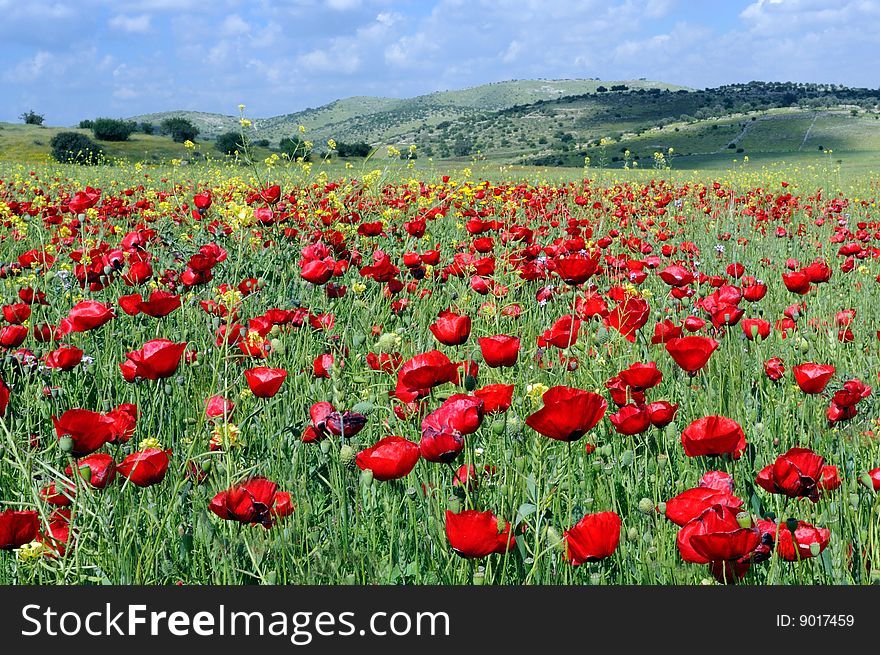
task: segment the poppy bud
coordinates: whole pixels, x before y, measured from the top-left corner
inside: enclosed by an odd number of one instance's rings
[[[455,496],[451,496],[448,500],[447,505],[447,510],[455,514],[460,513],[461,509],[461,503],[459,498]]]
[[[282,356],[285,352],[286,348],[282,340],[276,338],[270,339],[270,346],[272,351]]]
[[[665,502],[661,502],[657,504],[657,511],[661,514],[665,515],[667,507],[667,506]]]
[[[464,386],[467,391],[472,391],[476,388],[477,384],[477,380],[474,376],[470,375],[466,375],[464,381]]]
[[[788,518],[786,521],[786,526],[791,534],[794,535],[798,527],[799,523],[798,519],[792,518]]]
[[[484,584],[485,572],[482,567],[474,572],[473,577],[472,584],[476,586],[480,586]]]
[[[201,466],[202,470],[203,471],[207,473],[211,470],[213,465],[211,460],[206,460],[204,461],[203,461]]]
[[[499,436],[504,433],[506,423],[505,423],[504,419],[497,419],[491,423],[491,429],[494,434]]]
[[[659,454],[657,457],[657,464],[659,470],[664,470],[668,463],[668,456],[664,454]]]
[[[90,466],[85,465],[81,467],[80,466],[79,470],[81,477],[88,485],[91,481],[92,473]]]
[[[332,447],[332,443],[328,440],[325,439],[320,442],[320,447],[323,454],[327,455]]]
[[[811,556],[815,557],[819,555],[821,551],[821,545],[816,542],[812,542],[809,546],[809,551],[810,549]]]
[[[810,349],[810,344],[805,339],[801,338],[797,344],[798,349],[803,353],[807,353]]]
[[[866,472],[862,472],[858,479],[858,483],[870,490],[873,491],[873,481],[870,475]]]
[[[621,465],[626,467],[630,466],[633,462],[635,456],[633,451],[628,449],[621,454],[620,461]]]
[[[348,444],[344,444],[340,449],[339,454],[340,463],[347,468],[351,470],[355,468],[355,463],[357,454],[354,448]]]
[[[557,548],[563,545],[563,540],[556,529],[552,526],[547,526],[545,531],[545,535],[547,539],[548,545],[552,547]]]
[[[360,482],[362,487],[367,488],[372,484],[374,478],[373,473],[370,469],[366,469],[361,472],[360,478]]]
[[[638,508],[640,512],[646,515],[650,515],[654,512],[655,506],[652,500],[648,498],[641,498],[638,504]]]
[[[760,422],[754,424],[752,431],[755,436],[760,436],[764,434],[765,428],[764,424]]]
[[[70,453],[73,449],[74,443],[72,438],[68,435],[64,435],[58,441],[61,451],[65,453]]]
[[[752,528],[753,524],[751,515],[747,512],[740,512],[736,515],[736,519],[741,528]]]
[[[627,540],[633,542],[638,541],[639,537],[639,533],[638,529],[634,527],[630,527],[627,531]]]

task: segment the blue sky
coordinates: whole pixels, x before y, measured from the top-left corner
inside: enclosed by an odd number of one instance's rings
[[[125,117],[145,112],[184,109],[236,114],[238,103],[246,103],[250,116],[263,117],[300,110],[351,95],[407,96],[510,79],[547,78],[655,79],[699,88],[749,80],[830,82],[877,88],[880,84],[880,0],[422,0],[0,0],[0,120],[12,121],[31,107],[46,116],[47,125],[68,125],[95,116]]]

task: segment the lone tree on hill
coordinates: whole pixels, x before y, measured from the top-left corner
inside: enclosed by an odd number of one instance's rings
[[[162,132],[171,135],[173,141],[180,143],[187,141],[194,141],[199,133],[199,129],[188,120],[180,117],[173,117],[162,120],[161,127]]]
[[[32,109],[27,112],[25,112],[20,115],[20,119],[26,124],[31,125],[42,125],[44,121],[44,116],[35,112]]]

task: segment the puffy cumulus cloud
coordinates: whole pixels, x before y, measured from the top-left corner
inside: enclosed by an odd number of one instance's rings
[[[144,34],[149,32],[151,28],[151,17],[147,13],[135,16],[130,16],[118,15],[114,16],[109,20],[108,24],[111,29],[129,33],[137,33]]]

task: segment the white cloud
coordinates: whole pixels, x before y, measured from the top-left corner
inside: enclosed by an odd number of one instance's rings
[[[109,20],[108,24],[111,29],[118,30],[128,33],[148,33],[151,28],[151,17],[147,14],[143,14],[136,16],[132,16],[116,15]]]
[[[249,34],[251,30],[250,25],[237,14],[231,14],[225,18],[221,27],[221,32],[227,36],[239,36]]]

